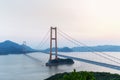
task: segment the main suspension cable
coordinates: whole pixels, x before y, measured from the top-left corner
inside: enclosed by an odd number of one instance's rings
[[[88,50],[90,50],[93,53],[102,57],[104,57],[105,59],[107,59],[116,63],[120,64],[120,63],[114,60],[110,59],[110,58],[108,58],[108,57],[114,58],[118,60],[120,60],[119,58],[116,58],[116,57],[112,56],[102,52],[99,52],[99,53],[102,53],[103,55],[100,55],[100,54],[96,53],[97,51],[87,46],[86,44],[82,43],[74,39],[68,35],[60,30],[59,30],[60,32],[58,32],[60,35],[69,41],[79,46],[81,46],[79,44],[84,45],[85,47],[88,48]],[[109,57],[102,56],[105,55]],[[64,34],[63,36],[62,34]],[[62,32],[60,33],[60,32]],[[64,35],[66,35],[64,36]],[[78,44],[78,43],[80,43]]]

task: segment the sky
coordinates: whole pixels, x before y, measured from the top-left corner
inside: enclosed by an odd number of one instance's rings
[[[28,45],[34,47],[38,45],[41,41],[41,40],[44,36],[51,26],[56,27],[57,27],[74,38],[88,45],[120,45],[120,0],[0,0],[0,42],[4,41],[5,40],[11,40],[16,42],[20,44],[24,41],[26,41]],[[61,43],[60,44],[64,44],[64,41]]]

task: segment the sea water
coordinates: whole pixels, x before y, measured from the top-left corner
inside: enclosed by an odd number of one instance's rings
[[[76,62],[72,65],[64,65],[51,67],[45,66],[45,64],[49,59],[49,54],[39,53],[41,52],[38,52],[34,53],[30,53],[26,55],[22,54],[18,55],[0,55],[0,80],[43,80],[57,73],[60,73],[73,71],[73,69],[76,69],[78,71],[86,71],[103,72],[108,72],[120,74],[120,71],[114,69],[101,66],[91,64],[83,62],[75,61]],[[120,64],[118,63],[116,63],[105,58],[99,56],[95,54],[87,52],[74,52],[68,53],[69,52],[65,53],[58,53],[60,54],[70,56],[81,58],[89,60],[93,60],[94,61],[106,63],[114,65],[120,66]],[[120,58],[120,53],[118,52],[108,52],[105,54],[108,54],[114,56],[118,58]],[[119,60],[111,58],[113,60],[120,62]],[[100,54],[102,53],[97,53]],[[53,58],[55,57],[54,55]]]

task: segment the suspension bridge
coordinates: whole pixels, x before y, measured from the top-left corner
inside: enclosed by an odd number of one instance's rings
[[[58,55],[60,57],[68,58],[78,61],[87,63],[95,65],[109,68],[117,70],[120,70],[120,58],[110,55],[104,52],[99,52],[87,46],[86,44],[79,41],[75,39],[61,30],[56,27],[53,28],[52,26],[49,31],[48,29],[48,31],[43,38],[40,44],[40,48],[43,48],[48,41],[49,39],[50,45],[49,52],[43,51],[42,52],[42,53],[49,54],[49,59],[48,59],[49,61],[53,60],[52,57],[54,55],[56,60],[58,59]],[[57,40],[60,35],[63,39],[60,40],[66,39],[64,40],[66,40],[70,43],[74,44],[76,46],[85,46],[91,53],[100,57],[101,58],[103,58],[114,63],[115,63],[115,65],[113,64],[104,62],[96,61],[91,60],[78,57],[63,55],[64,54],[59,54],[58,49],[58,43],[57,41],[59,40]],[[54,41],[54,46],[56,47],[53,47],[53,43]]]

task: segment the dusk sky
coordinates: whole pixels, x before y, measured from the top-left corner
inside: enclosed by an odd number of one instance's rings
[[[27,41],[27,44],[33,47],[37,46],[40,42],[44,35],[50,28],[50,26],[55,26],[57,27],[74,38],[88,45],[120,45],[120,0],[0,0],[0,42],[1,42],[8,39],[16,42],[21,44],[23,40],[24,41]]]

